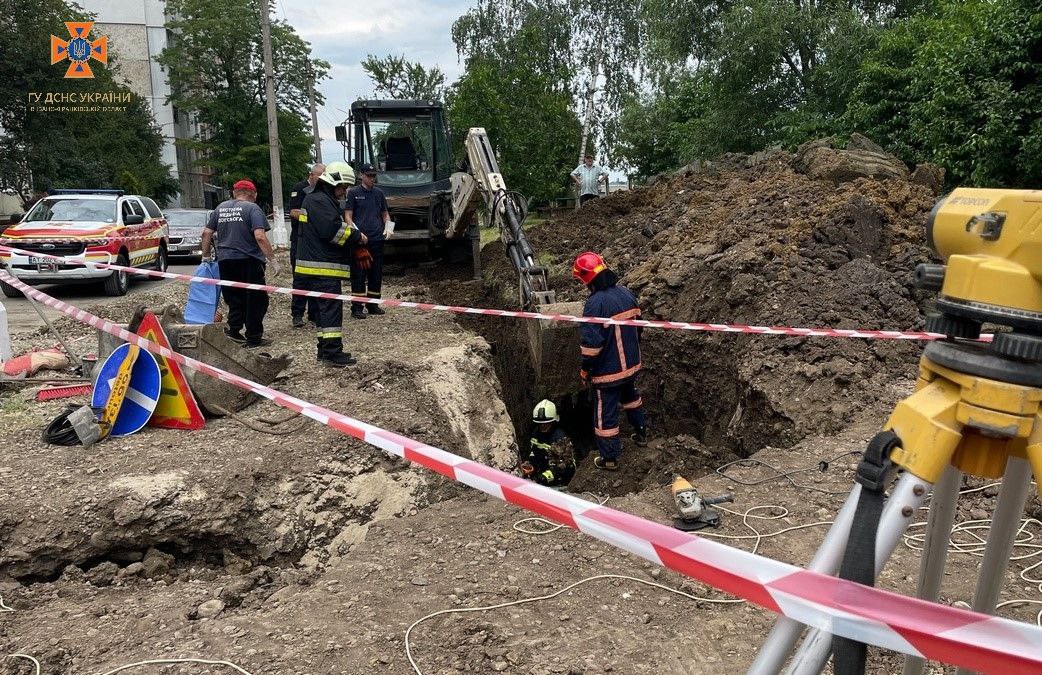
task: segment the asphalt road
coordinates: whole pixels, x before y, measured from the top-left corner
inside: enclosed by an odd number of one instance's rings
[[[57,298],[80,307],[113,299],[103,293],[99,284],[60,284],[56,285],[40,285],[41,290]],[[7,311],[8,329],[12,335],[36,330],[43,324],[27,298],[8,298],[0,295],[0,300]],[[132,296],[145,290],[153,291],[158,287],[171,283],[171,279],[151,282],[132,279],[128,293]],[[184,274],[192,274],[198,265],[194,264],[170,264],[167,271]],[[61,313],[46,306],[39,305],[47,316],[52,318]]]

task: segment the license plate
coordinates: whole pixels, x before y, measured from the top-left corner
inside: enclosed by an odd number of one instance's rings
[[[53,262],[48,258],[33,256],[29,256],[29,264],[37,264],[39,265],[50,264]]]

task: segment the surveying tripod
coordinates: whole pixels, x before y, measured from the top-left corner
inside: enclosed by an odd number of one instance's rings
[[[991,525],[972,604],[973,611],[993,614],[1033,475],[1042,487],[1042,361],[1042,191],[957,189],[938,203],[926,223],[930,246],[947,260],[947,265],[919,265],[915,279],[921,288],[938,291],[937,312],[927,317],[927,331],[945,334],[949,339],[928,344],[920,360],[916,392],[896,405],[882,432],[872,439],[857,470],[856,483],[807,569],[871,585],[911,524],[917,511],[932,494],[918,584],[918,598],[938,600],[962,473],[1003,480]],[[787,675],[820,674],[833,651],[836,675],[864,673],[866,645],[812,628],[788,664]],[[804,628],[793,619],[779,618],[748,672],[758,675],[780,673]],[[990,344],[977,341],[983,321],[1011,328],[998,334]],[[924,671],[922,658],[906,656],[903,674],[915,675]],[[887,499],[883,493],[895,469],[901,472]]]

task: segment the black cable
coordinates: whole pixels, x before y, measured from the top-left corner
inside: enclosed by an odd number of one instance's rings
[[[42,433],[42,438],[43,442],[54,445],[71,446],[82,444],[81,443],[72,425],[68,420],[69,415],[77,410],[80,406],[69,406],[65,411],[52,420]]]
[[[835,491],[799,483],[793,480],[792,476],[797,474],[811,472],[816,470],[822,472],[826,471],[831,463],[841,458],[851,455],[860,455],[861,451],[848,451],[818,462],[813,466],[784,471],[769,463],[761,460],[749,458],[729,462],[717,468],[716,473],[726,479],[743,486],[757,486],[783,478],[796,488],[819,492],[830,495],[844,495],[849,494],[849,490]],[[727,473],[727,469],[736,465],[744,467],[761,466],[774,471],[775,475],[756,481],[747,481],[733,477]]]

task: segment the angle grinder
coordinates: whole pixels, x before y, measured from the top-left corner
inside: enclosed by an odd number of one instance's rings
[[[715,497],[709,498],[702,497],[692,484],[681,476],[677,476],[672,485],[672,493],[680,516],[673,518],[673,527],[682,531],[696,531],[708,526],[715,527],[719,526],[721,514],[719,510],[710,508],[714,505],[733,501],[733,495],[729,493]]]

